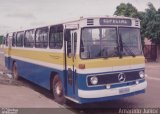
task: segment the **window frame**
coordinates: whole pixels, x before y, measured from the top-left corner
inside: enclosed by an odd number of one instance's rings
[[[35,29],[28,29],[30,30],[25,30],[24,35],[24,47],[27,48],[31,48],[35,47]],[[33,42],[26,42],[29,43],[33,43],[33,46],[27,46],[26,43],[25,38],[26,40],[26,32],[28,32],[29,31],[33,31]]]
[[[64,40],[64,28],[63,28],[63,25],[61,24],[60,25],[52,25],[52,26],[51,25],[49,30],[49,47],[50,49],[58,49],[58,50],[63,48],[63,43],[65,42],[63,40]],[[56,32],[54,31],[54,35],[55,33],[59,33],[60,36],[60,33],[62,33],[62,39],[61,40],[62,40],[62,42],[51,42],[51,30],[53,26],[53,30],[55,28],[59,29],[59,30],[62,29],[62,31],[61,32],[57,32],[57,31]],[[54,47],[54,45],[53,46],[51,46],[51,43],[55,44],[55,43],[61,43],[61,47],[57,48]],[[62,28],[61,27],[62,27]],[[53,32],[53,31],[52,31]]]
[[[74,48],[73,46],[74,49],[74,53],[73,51],[74,55],[75,56],[76,56],[77,48],[77,31],[76,31],[72,34],[74,35],[73,40],[74,38]]]
[[[16,34],[16,47],[23,47],[24,45],[24,31],[18,31]],[[17,37],[19,33],[23,33],[23,36],[21,42],[22,40],[21,45],[17,45]]]
[[[44,49],[48,48],[49,44],[49,27],[47,26],[43,27],[37,28],[36,27],[34,36],[35,44],[35,48],[39,48],[43,49],[44,48]],[[37,32],[38,30],[42,29],[46,28],[47,28],[47,42],[38,42],[36,41],[37,37],[36,38]],[[37,46],[37,43],[43,43],[43,47],[41,47]],[[47,43],[47,45],[48,46],[44,47],[44,43]]]
[[[8,45],[9,41],[8,43],[9,34],[6,34],[5,38],[4,42],[5,40],[5,46],[8,47]]]
[[[17,33],[15,32],[13,32],[12,37],[12,47],[16,47],[16,37]],[[14,43],[13,41],[14,39]]]

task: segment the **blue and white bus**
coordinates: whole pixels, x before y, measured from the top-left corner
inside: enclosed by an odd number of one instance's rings
[[[55,99],[59,103],[64,103],[65,99],[68,99],[78,103],[100,102],[110,100],[117,99],[134,95],[144,93],[147,86],[147,83],[145,79],[145,63],[141,44],[140,27],[140,23],[139,19],[125,17],[111,16],[113,17],[106,16],[108,17],[95,17],[81,18],[77,20],[59,24],[24,30],[12,32],[7,34],[5,42],[5,62],[6,66],[13,74],[13,78],[16,79],[22,77],[38,85],[51,91]]]

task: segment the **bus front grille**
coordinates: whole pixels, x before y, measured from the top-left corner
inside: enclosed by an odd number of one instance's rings
[[[139,72],[141,71],[127,71],[125,72],[118,72],[114,73],[100,74],[96,74],[87,76],[87,82],[88,86],[93,86],[93,85],[90,80],[91,80],[91,77],[96,76],[98,79],[98,83],[95,85],[102,85],[111,84],[122,83],[132,81],[141,79],[139,75]],[[126,78],[124,79],[121,78]]]

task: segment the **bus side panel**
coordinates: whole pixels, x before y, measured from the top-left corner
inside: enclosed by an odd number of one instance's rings
[[[36,84],[49,90],[50,90],[50,76],[52,71],[57,72],[62,80],[63,81],[64,81],[63,74],[64,76],[63,71],[58,70],[53,68],[49,68],[44,66],[38,65],[23,61],[14,59],[11,58],[11,61],[15,60],[17,65],[18,72],[20,76],[30,81],[35,83]]]

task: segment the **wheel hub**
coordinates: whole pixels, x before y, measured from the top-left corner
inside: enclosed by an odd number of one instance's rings
[[[57,95],[60,96],[62,92],[62,89],[60,84],[58,82],[56,85],[55,91],[56,90]]]

